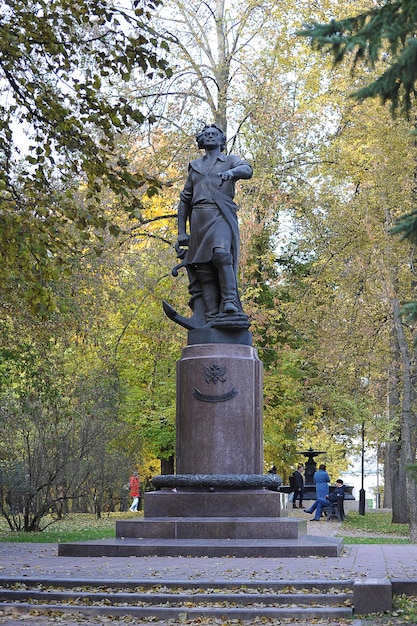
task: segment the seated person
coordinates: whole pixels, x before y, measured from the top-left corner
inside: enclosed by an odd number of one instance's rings
[[[319,521],[322,513],[323,509],[328,506],[332,503],[336,503],[340,497],[345,495],[345,487],[342,479],[337,479],[336,482],[336,487],[330,495],[326,495],[325,498],[318,498],[309,509],[305,509],[305,513],[312,514],[315,510],[315,517],[309,521]]]

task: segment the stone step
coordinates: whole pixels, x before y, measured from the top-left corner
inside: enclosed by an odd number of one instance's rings
[[[152,618],[156,620],[206,618],[226,620],[252,620],[256,618],[335,619],[352,617],[353,581],[296,581],[254,584],[251,580],[238,583],[216,582],[199,582],[194,585],[188,581],[163,582],[135,581],[111,581],[63,580],[47,581],[20,579],[3,579],[0,584],[0,600],[3,614],[14,613],[24,614],[35,611],[39,614],[54,613],[79,613],[86,616],[131,616],[137,618]]]
[[[172,602],[174,595],[166,593],[155,593],[151,596],[144,593],[91,593],[86,591],[68,592],[45,591],[47,592],[16,590],[4,591],[0,589],[0,601],[5,602],[32,602],[32,604],[52,603],[77,604],[103,603],[113,605],[121,604],[125,605],[134,604],[160,605]],[[333,606],[351,602],[350,594],[330,595],[315,593],[308,593],[298,594],[294,593],[261,595],[253,593],[238,594],[228,593],[211,593],[209,597],[203,593],[196,593],[190,594],[182,593],[175,601],[179,604],[201,604],[228,603],[236,605],[243,605],[254,604],[266,601],[270,604],[307,606],[324,604]]]
[[[192,517],[188,518],[176,517],[169,518],[148,517],[139,519],[117,520],[116,525],[116,538],[146,538],[177,539],[294,539],[307,533],[307,523],[305,519],[301,519],[285,517],[272,518],[228,517]]]
[[[226,620],[228,624],[232,620],[253,620],[259,617],[265,619],[281,619],[285,618],[294,619],[298,621],[324,619],[339,619],[352,617],[352,610],[347,608],[331,607],[313,607],[303,608],[297,607],[275,608],[263,607],[258,609],[254,607],[248,608],[228,608],[161,607],[157,608],[89,606],[71,605],[65,606],[57,604],[36,605],[36,607],[31,603],[12,603],[2,606],[2,615],[13,614],[33,614],[34,609],[39,614],[59,613],[64,614],[79,614],[87,617],[108,616],[120,618],[130,616],[137,619],[152,618],[152,621],[181,620],[181,621],[204,618]]]
[[[135,557],[158,556],[223,557],[252,557],[285,558],[316,556],[338,557],[343,547],[343,539],[336,537],[321,537],[309,535],[304,535],[295,539],[173,539],[147,538],[140,539],[128,538],[120,538],[96,541],[66,543],[58,544],[58,555],[69,557]]]

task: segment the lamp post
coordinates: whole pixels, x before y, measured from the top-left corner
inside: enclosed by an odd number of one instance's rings
[[[377,439],[376,446],[376,508],[379,509],[380,507],[380,497],[379,476],[379,446],[378,441]]]
[[[365,515],[365,500],[364,477],[364,467],[365,445],[365,425],[364,420],[362,420],[361,437],[361,488],[359,492],[359,515]],[[360,381],[361,385],[365,390],[369,383],[369,379],[365,377],[361,377]]]
[[[361,460],[361,488],[359,492],[359,515],[365,515],[365,500],[364,477],[364,455],[365,433],[365,428],[364,421],[362,421],[362,431],[361,435],[362,439]]]

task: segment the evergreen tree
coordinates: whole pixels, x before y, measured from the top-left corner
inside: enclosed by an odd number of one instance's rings
[[[383,103],[390,101],[393,113],[399,109],[408,116],[411,111],[416,92],[417,70],[417,42],[415,35],[417,28],[417,4],[412,0],[397,0],[393,2],[388,2],[354,16],[339,20],[332,20],[326,24],[314,22],[298,33],[310,37],[314,48],[332,53],[336,64],[342,61],[348,55],[353,55],[353,68],[359,61],[368,64],[374,69],[380,60],[384,61],[382,72],[367,85],[352,94],[354,98],[360,101],[370,97],[379,96]]]

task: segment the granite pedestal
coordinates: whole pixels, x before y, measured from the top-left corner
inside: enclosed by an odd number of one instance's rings
[[[183,351],[182,357],[177,366],[177,453],[176,473],[181,474],[263,474],[262,458],[262,365],[254,348],[246,345],[208,344],[187,346]]]

